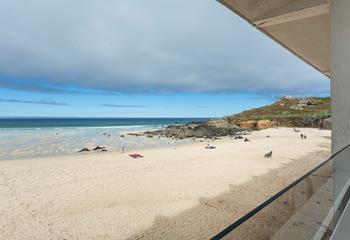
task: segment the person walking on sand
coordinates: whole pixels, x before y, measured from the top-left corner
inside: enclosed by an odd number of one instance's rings
[[[121,151],[121,153],[125,153],[125,145],[123,145]]]

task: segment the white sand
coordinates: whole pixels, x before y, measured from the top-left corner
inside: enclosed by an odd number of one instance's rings
[[[234,217],[239,216],[320,162],[325,156],[314,152],[329,150],[330,140],[330,131],[314,129],[301,129],[308,136],[308,140],[301,140],[299,135],[289,128],[281,128],[254,132],[248,136],[251,142],[226,139],[215,141],[216,150],[204,150],[205,143],[197,143],[176,147],[144,150],[136,152],[146,156],[141,159],[132,159],[127,154],[115,153],[85,154],[46,158],[0,161],[0,239],[32,239],[119,239],[132,238],[157,239],[157,231],[172,231],[161,235],[171,239],[178,238],[195,239],[198,231],[204,234],[211,234],[223,228],[232,218],[229,214],[224,220],[212,219],[208,216],[218,216],[213,212],[196,212],[196,216],[191,217],[191,211],[201,204],[208,205],[211,199],[226,193],[236,186],[239,187],[233,193],[242,204],[234,209]],[[163,219],[179,221],[183,224],[174,224],[174,228],[168,227],[156,230],[155,225]],[[273,181],[262,178],[275,170],[281,170],[282,175],[277,174]],[[245,189],[249,189],[249,199],[240,199]],[[273,158],[265,159],[263,155],[273,149]],[[198,223],[206,230],[195,229],[193,235],[187,230],[197,228]],[[255,180],[260,178],[259,189],[255,189]],[[305,159],[306,155],[312,153],[312,157]],[[203,234],[201,238],[211,237]],[[244,190],[240,190],[239,186],[244,186]],[[214,207],[209,211],[216,211]]]

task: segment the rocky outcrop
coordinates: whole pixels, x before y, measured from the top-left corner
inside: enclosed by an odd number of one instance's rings
[[[323,122],[323,129],[327,130],[331,130],[331,118],[326,118],[328,119],[324,119]]]
[[[212,138],[224,136],[237,136],[246,130],[257,130],[276,127],[305,127],[330,129],[330,120],[329,122],[331,100],[329,97],[323,98],[316,97],[300,98],[286,96],[269,105],[258,108],[252,109],[233,115],[225,117],[221,119],[212,120],[204,122],[195,122],[183,125],[172,125],[157,131],[149,131],[144,133],[128,134],[138,136],[142,135],[151,138],[155,136],[172,138],[176,139],[195,138]]]
[[[85,148],[82,149],[77,152],[89,152],[90,150],[89,149],[85,147]]]
[[[264,129],[273,127],[277,125],[277,123],[276,121],[264,120],[247,120],[249,121],[245,121],[238,123],[238,126],[242,128],[249,129]]]
[[[93,150],[94,151],[99,151],[103,152],[107,151],[105,147],[96,146]]]
[[[92,151],[99,152],[107,152],[107,149],[104,147],[96,146],[96,147],[92,149]],[[85,147],[77,152],[80,152],[78,153],[86,152],[90,152],[90,149],[86,147]]]
[[[324,117],[316,116],[308,116],[306,117],[293,117],[277,119],[251,120],[250,120],[238,122],[236,124],[241,128],[257,130],[276,127],[305,127],[318,128],[322,128],[329,129],[324,127],[325,122],[327,124],[324,119],[328,119],[329,116],[322,116]]]
[[[299,100],[298,101],[295,105],[290,106],[290,109],[297,110],[301,111],[305,109],[305,107],[310,106],[320,105],[318,104],[320,103],[316,100],[312,98],[308,98],[302,99],[294,98]]]
[[[229,123],[222,119],[218,120],[213,120],[205,122],[195,122],[183,125],[171,125],[163,129],[155,131],[148,131],[143,133],[144,136],[149,137],[157,136],[177,139],[196,138],[212,138],[226,136],[234,136],[241,133],[244,129],[241,128],[236,125]]]

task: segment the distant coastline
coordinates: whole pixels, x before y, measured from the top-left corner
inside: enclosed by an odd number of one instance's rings
[[[35,117],[20,117],[22,118],[14,117],[6,117],[0,118],[0,129],[30,129],[53,128],[70,128],[97,127],[107,127],[111,128],[116,127],[141,126],[149,126],[154,127],[158,126],[162,127],[173,124],[184,124],[189,123],[195,121],[206,121],[210,118],[77,118]]]

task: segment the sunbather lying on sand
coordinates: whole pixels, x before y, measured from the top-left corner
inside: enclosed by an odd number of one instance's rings
[[[206,144],[208,145],[204,148],[207,149],[216,149],[216,146],[211,146],[210,144]]]

